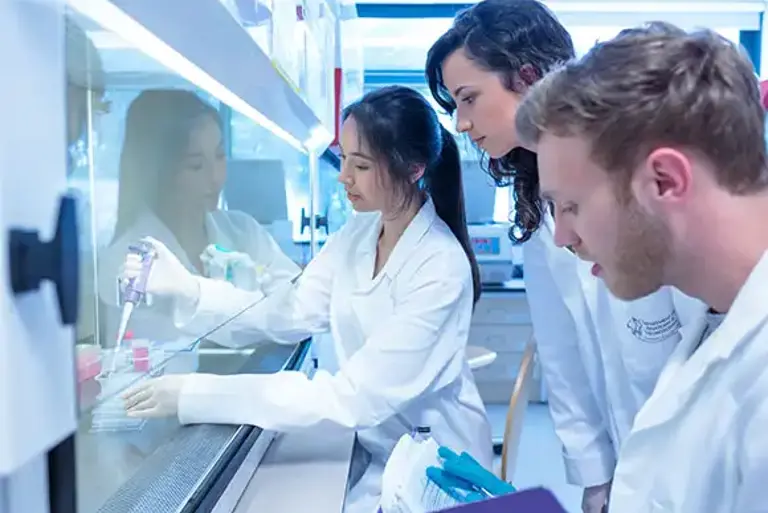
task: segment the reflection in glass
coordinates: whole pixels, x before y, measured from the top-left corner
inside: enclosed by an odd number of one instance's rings
[[[245,211],[261,222],[271,222],[271,230],[282,250],[303,266],[309,259],[308,244],[309,236],[306,229],[301,229],[304,224],[302,215],[309,211],[309,174],[306,157],[290,148],[288,144],[270,136],[266,129],[255,124],[242,114],[232,111],[231,120],[231,176],[224,188],[224,200],[230,208]],[[247,192],[252,186],[263,192],[261,202],[252,202],[247,196]],[[276,203],[285,201],[285,210],[281,219],[275,209]],[[274,171],[283,175],[283,182],[280,188],[275,187]],[[260,214],[254,214],[253,210],[260,210]]]
[[[184,268],[178,271],[161,257],[154,265],[153,280],[159,283],[161,273],[169,281],[160,286],[184,287],[183,278],[192,279],[183,270],[202,276],[214,277],[210,259],[216,259],[216,251],[242,253],[254,273],[260,267],[270,278],[259,282],[267,292],[297,274],[299,269],[279,248],[264,227],[246,213],[219,209],[220,195],[227,177],[227,167],[222,128],[218,111],[192,91],[163,89],[143,90],[129,107],[125,123],[125,133],[119,167],[119,191],[115,232],[111,243],[100,257],[99,289],[101,300],[112,308],[107,309],[108,332],[116,333],[120,310],[116,278],[130,246],[145,237],[152,237],[169,249]],[[181,339],[181,347],[189,346],[205,333],[183,333],[174,325],[172,301],[159,299],[135,312],[130,327],[135,337],[170,342]],[[243,288],[253,289],[255,280],[246,277],[235,284]]]
[[[319,171],[319,194],[320,198],[318,210],[323,218],[327,229],[325,229],[318,234],[321,242],[326,235],[334,233],[340,229],[353,214],[353,209],[343,185],[338,180],[339,172],[337,166],[330,162],[330,157],[326,157],[320,160]]]
[[[151,376],[196,372],[220,374],[277,372],[294,352],[294,346],[280,346],[234,333],[220,339],[215,331],[201,341],[205,332],[184,331],[175,325],[170,304],[157,298],[139,306],[133,315],[120,359],[119,373],[106,377],[103,371],[111,366],[120,310],[118,279],[129,246],[148,236],[162,242],[187,273],[230,281],[238,288],[269,293],[300,272],[298,263],[309,259],[294,241],[288,197],[309,195],[301,181],[289,181],[307,170],[306,156],[246,118],[90,20],[70,12],[66,39],[69,159],[67,184],[79,196],[81,239],[81,314],[77,328],[77,375],[81,416],[77,434],[78,511],[85,513],[101,511],[138,511],[151,495],[151,511],[172,511],[191,492],[238,430],[236,426],[208,426],[183,430],[175,419],[136,421],[125,416],[121,395],[127,388]],[[242,129],[238,144],[261,150],[233,160],[230,119],[236,115]],[[248,262],[246,272],[228,273],[226,264],[235,255]],[[174,483],[176,490],[162,489],[163,483]],[[168,286],[179,285],[171,278]]]

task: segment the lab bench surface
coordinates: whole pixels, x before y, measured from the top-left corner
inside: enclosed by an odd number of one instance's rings
[[[297,433],[279,435],[270,446],[239,501],[234,513],[295,512],[342,513],[344,506],[355,435],[350,432],[323,433],[309,430]]]

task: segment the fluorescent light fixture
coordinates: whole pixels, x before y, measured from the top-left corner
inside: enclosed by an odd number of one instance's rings
[[[333,134],[322,125],[316,125],[311,129],[310,134],[306,141],[304,143],[305,148],[310,152],[314,152],[318,153],[325,150],[333,140]]]
[[[69,6],[129,43],[139,50],[181,76],[196,86],[204,90],[266,129],[299,151],[306,154],[307,150],[299,140],[279,126],[214,78],[164,42],[127,14],[107,0],[66,0]]]

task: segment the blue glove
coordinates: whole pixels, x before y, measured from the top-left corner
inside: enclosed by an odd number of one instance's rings
[[[447,448],[441,447],[438,454],[443,460],[443,468],[431,467],[427,469],[427,477],[452,497],[461,502],[473,502],[483,500],[491,496],[505,495],[516,491],[515,487],[497,477],[491,472],[482,467],[478,462],[465,452],[459,455]]]

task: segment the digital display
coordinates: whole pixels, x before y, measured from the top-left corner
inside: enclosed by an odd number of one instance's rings
[[[500,242],[498,237],[472,237],[471,240],[475,254],[479,256],[486,255],[500,255]]]

